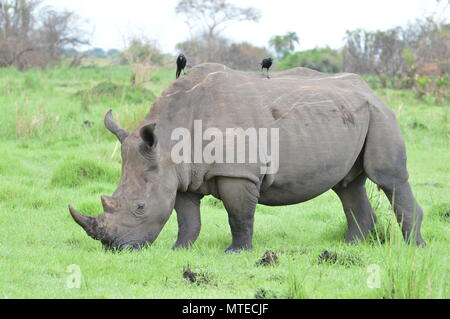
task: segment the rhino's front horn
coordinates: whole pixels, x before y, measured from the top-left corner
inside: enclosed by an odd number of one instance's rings
[[[88,234],[88,235],[93,236],[93,228],[94,218],[89,216],[85,216],[69,205],[69,210],[72,217],[78,225],[79,224]]]
[[[117,136],[117,137],[121,143],[128,137],[129,133],[124,129],[119,126],[115,121],[112,115],[112,110],[110,109],[106,114],[104,119],[104,123],[107,129]]]

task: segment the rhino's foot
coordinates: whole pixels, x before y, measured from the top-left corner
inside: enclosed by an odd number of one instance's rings
[[[349,225],[349,228],[346,235],[345,242],[349,244],[356,244],[365,240],[369,233],[374,229],[376,221],[376,217],[373,213],[371,219],[367,219],[360,224],[353,223]]]
[[[172,250],[183,249],[187,249],[192,247],[193,243],[192,242],[188,242],[178,243],[179,242],[175,243],[172,247]]]
[[[426,242],[421,238],[420,238],[416,240],[416,245],[422,247],[426,247]]]
[[[356,244],[361,242],[365,240],[366,237],[360,234],[358,235],[353,235],[355,236],[349,235],[347,235],[345,239],[345,242],[348,244]]]
[[[426,247],[426,243],[423,238],[422,238],[420,234],[419,235],[418,237],[413,234],[406,233],[404,236],[405,236],[405,241],[409,244],[415,244],[420,247]]]
[[[250,245],[246,244],[248,245],[231,245],[224,251],[227,253],[238,253],[242,251],[249,250],[251,250],[253,248],[251,244]]]

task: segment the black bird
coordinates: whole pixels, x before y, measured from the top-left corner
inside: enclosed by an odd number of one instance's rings
[[[261,63],[260,63],[262,67],[261,68],[262,73],[264,68],[267,69],[267,78],[269,78],[269,70],[272,65],[272,58],[267,58],[263,59]]]
[[[176,75],[176,79],[178,79],[181,73],[181,71],[183,71],[186,66],[187,61],[185,56],[182,54],[180,54],[177,59],[176,61],[177,67]]]

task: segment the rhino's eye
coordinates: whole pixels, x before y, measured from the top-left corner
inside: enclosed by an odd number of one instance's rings
[[[145,204],[143,203],[139,203],[137,207],[138,212],[139,211],[141,211],[145,208]]]

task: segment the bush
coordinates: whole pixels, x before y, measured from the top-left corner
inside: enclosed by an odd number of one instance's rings
[[[102,82],[94,87],[86,90],[82,90],[76,93],[76,96],[81,96],[84,102],[94,102],[101,101],[105,98],[115,98],[120,99],[125,102],[136,104],[146,102],[152,102],[157,98],[150,90],[140,87],[134,87],[119,85],[109,82]]]
[[[439,105],[443,104],[445,101],[450,102],[450,81],[448,76],[434,77],[421,76],[415,78],[415,90],[417,98],[422,99],[427,95],[431,96],[435,99],[435,103]]]
[[[277,68],[283,70],[292,68],[297,67],[305,67],[322,72],[329,73],[339,73],[342,69],[342,56],[340,52],[327,47],[325,48],[317,48],[310,50],[296,52],[292,54],[288,54],[283,60],[278,63]]]

